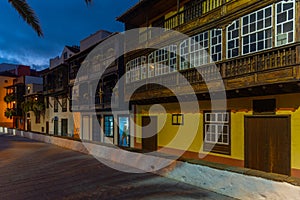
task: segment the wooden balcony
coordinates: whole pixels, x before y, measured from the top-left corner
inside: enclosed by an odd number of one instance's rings
[[[238,57],[233,59],[221,61],[215,64],[210,64],[184,70],[179,73],[173,73],[146,79],[128,84],[126,84],[125,93],[125,101],[132,100],[137,100],[135,101],[157,98],[163,98],[175,95],[170,91],[172,90],[184,95],[189,93],[187,84],[192,86],[196,94],[208,93],[207,86],[216,88],[217,90],[220,83],[224,83],[225,88],[227,91],[266,85],[271,84],[294,82],[300,81],[300,42],[282,47],[274,48],[257,53]],[[182,81],[183,77],[188,81]],[[130,96],[133,92],[134,96]],[[166,87],[172,89],[168,90]],[[222,79],[220,82],[220,76]]]

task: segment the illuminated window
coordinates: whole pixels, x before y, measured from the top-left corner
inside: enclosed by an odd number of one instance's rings
[[[172,125],[183,125],[184,123],[184,115],[182,114],[172,114]]]
[[[170,72],[173,72],[177,70],[177,46],[175,45],[171,45],[169,51],[169,62]]]
[[[183,41],[180,45],[180,70],[188,69],[189,67],[189,39],[187,39]]]
[[[113,137],[114,135],[114,120],[113,116],[104,116],[104,133],[106,137]]]
[[[148,77],[153,77],[155,76],[155,72],[154,57],[154,53],[153,51],[150,55],[149,53],[148,60]]]
[[[141,67],[145,65],[146,63],[146,57],[144,56],[133,59],[126,64],[126,81],[127,83],[132,82],[136,82],[134,81],[142,80],[140,79],[145,77],[143,76],[141,76]]]
[[[160,76],[161,75],[167,74],[171,72],[173,72],[177,69],[176,64],[177,66],[177,56],[176,52],[177,50],[177,46],[175,45],[171,45],[157,50],[149,54],[148,59],[148,77]]]

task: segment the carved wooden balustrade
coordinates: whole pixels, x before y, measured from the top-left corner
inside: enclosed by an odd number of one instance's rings
[[[145,93],[145,92],[152,93],[161,91],[166,87],[174,88],[183,87],[188,84],[193,86],[198,85],[205,84],[208,82],[212,82],[221,78],[224,80],[234,80],[238,78],[243,81],[244,77],[249,77],[255,75],[263,74],[270,75],[269,79],[274,83],[278,82],[278,77],[274,76],[270,72],[280,72],[289,68],[299,69],[300,65],[299,60],[297,56],[300,52],[300,43],[295,43],[287,46],[274,48],[253,54],[245,55],[232,59],[219,62],[215,64],[209,64],[194,68],[187,69],[179,72],[180,73],[172,73],[154,77],[126,84],[125,90],[127,94],[132,94],[135,90],[135,93]],[[281,76],[287,76],[286,78],[293,80],[298,79],[295,77],[300,77],[300,74],[293,74],[292,77],[282,72]],[[250,82],[248,86],[252,84],[258,84],[254,82]],[[203,90],[195,92],[207,92]],[[145,94],[143,98],[148,98]],[[291,69],[291,71],[300,71]]]

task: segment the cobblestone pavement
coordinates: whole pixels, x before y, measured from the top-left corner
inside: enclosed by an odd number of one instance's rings
[[[129,174],[117,171],[107,167],[99,162],[91,156],[69,150],[19,137],[4,135],[0,135],[0,200],[9,199],[15,200],[22,199],[125,199],[220,199],[225,200],[230,198],[196,187],[166,178],[157,176],[149,173],[145,174]]]

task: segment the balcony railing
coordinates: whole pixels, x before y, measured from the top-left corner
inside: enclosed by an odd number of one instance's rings
[[[159,90],[165,88],[162,86],[175,87],[180,87],[189,84],[193,85],[198,84],[205,84],[205,82],[212,81],[221,78],[224,80],[229,79],[233,79],[245,76],[250,76],[254,74],[265,73],[297,66],[299,66],[300,64],[297,60],[297,55],[300,48],[300,43],[296,43],[291,45],[276,48],[253,54],[242,56],[232,59],[219,62],[215,64],[209,64],[198,67],[180,71],[180,73],[172,73],[142,80],[136,82],[130,83],[126,85],[126,93],[130,93],[134,91],[139,92],[146,92],[150,90]],[[275,83],[279,77],[271,77]],[[188,81],[182,81],[183,77]],[[158,84],[148,84],[150,83],[160,83]]]
[[[193,20],[201,16],[206,13],[215,9],[232,0],[217,0],[213,1],[209,0],[200,0],[193,2],[183,10],[167,18],[159,24],[155,26],[160,27],[168,29],[173,29],[183,24]]]

